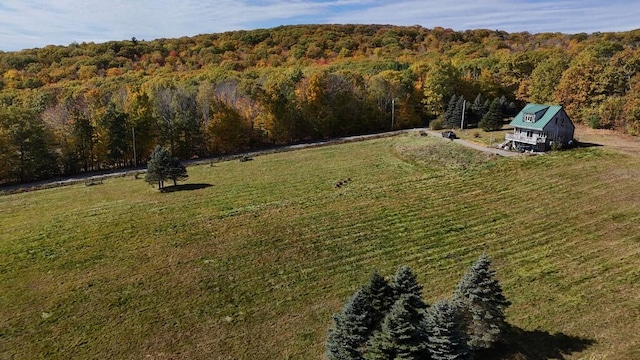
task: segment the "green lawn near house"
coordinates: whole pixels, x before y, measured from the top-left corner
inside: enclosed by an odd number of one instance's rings
[[[399,265],[410,265],[424,286],[423,297],[430,304],[451,294],[460,276],[481,253],[488,253],[508,299],[514,304],[507,310],[507,320],[524,335],[502,358],[539,359],[563,356],[569,359],[640,359],[640,201],[640,158],[595,147],[513,158],[493,157],[432,136],[407,135],[254,157],[253,161],[235,161],[189,167],[189,179],[179,191],[162,193],[134,176],[110,179],[96,186],[76,185],[0,197],[0,359],[112,358],[127,359],[323,359],[326,333],[334,314],[374,270],[391,276]]]

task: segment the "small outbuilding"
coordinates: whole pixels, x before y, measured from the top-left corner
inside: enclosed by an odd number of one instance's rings
[[[575,127],[562,106],[533,104],[527,104],[522,111],[516,115],[509,125],[515,129],[513,133],[506,134],[504,143],[512,148],[521,150],[544,151],[549,150],[555,144],[559,146],[564,146],[573,143]]]

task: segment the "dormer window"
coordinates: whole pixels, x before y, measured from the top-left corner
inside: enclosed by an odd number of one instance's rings
[[[535,114],[530,114],[526,113],[524,114],[523,115],[523,121],[526,122],[531,122],[531,123],[535,122]]]

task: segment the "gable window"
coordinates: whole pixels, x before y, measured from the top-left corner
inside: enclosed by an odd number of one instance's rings
[[[523,121],[526,122],[535,122],[535,114],[526,114],[526,112],[523,116]]]

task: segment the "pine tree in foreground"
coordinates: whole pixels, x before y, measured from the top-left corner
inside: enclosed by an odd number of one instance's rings
[[[469,344],[472,349],[489,348],[498,341],[506,326],[504,311],[510,304],[503,294],[501,286],[495,278],[495,272],[490,267],[490,260],[487,254],[482,254],[463,277],[454,292],[453,301],[459,309],[459,314],[463,319],[469,339]]]
[[[371,317],[373,329],[378,329],[382,321],[390,309],[394,302],[394,297],[393,290],[387,281],[375,271],[371,276],[368,283],[363,288],[364,291],[369,301],[372,311],[372,317]]]
[[[329,329],[327,341],[327,358],[330,360],[348,360],[363,359],[363,352],[367,341],[372,331],[371,326],[371,322],[372,310],[367,295],[363,290],[359,290],[350,298],[341,312],[334,315],[334,326]]]
[[[396,301],[403,295],[414,295],[420,299],[422,295],[422,286],[418,283],[417,278],[409,266],[404,265],[398,268],[395,275],[390,284],[390,285],[394,292],[394,300]]]
[[[424,327],[425,314],[422,299],[415,295],[411,294],[404,294],[396,301],[385,318],[383,322],[380,330],[376,332],[369,342],[369,349],[366,355],[366,359],[371,360],[404,359],[404,360],[417,359],[429,359],[429,354],[427,347],[427,334]]]
[[[446,301],[441,301],[432,306],[429,312],[428,319],[424,322],[428,332],[428,339],[427,346],[432,360],[467,360],[472,358],[473,356],[467,343],[467,337],[461,325],[456,308]]]

